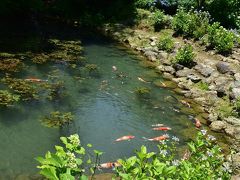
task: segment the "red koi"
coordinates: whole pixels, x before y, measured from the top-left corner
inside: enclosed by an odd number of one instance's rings
[[[162,136],[151,138],[150,138],[146,140],[153,141],[162,141],[167,139],[170,137],[167,135],[162,135]]]
[[[35,82],[47,82],[49,80],[44,80],[36,78],[29,78],[25,79],[26,81]]]
[[[198,129],[199,128],[201,127],[201,123],[199,119],[195,118],[195,125]]]
[[[129,140],[135,138],[135,136],[128,135],[130,136],[123,136],[115,140],[117,142],[125,140]]]
[[[98,166],[101,168],[103,168],[108,169],[118,167],[122,165],[118,162],[106,162],[108,163],[103,163]]]
[[[153,130],[163,131],[167,131],[172,129],[169,127],[155,127],[157,128],[153,128]]]

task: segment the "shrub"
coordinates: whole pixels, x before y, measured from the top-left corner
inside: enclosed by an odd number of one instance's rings
[[[156,10],[154,13],[152,19],[153,17],[153,23],[155,31],[159,31],[160,29],[164,28],[164,27],[166,24],[166,18],[163,12],[164,11]]]
[[[193,60],[195,56],[194,51],[193,53],[193,48],[190,44],[186,44],[188,45],[184,45],[182,48],[181,47],[178,51],[173,62],[176,63],[186,66],[191,66],[193,62]]]
[[[168,52],[172,52],[174,48],[174,43],[171,37],[161,37],[159,40],[158,44],[157,45],[160,50],[164,50]]]
[[[151,7],[155,6],[155,0],[136,0],[135,2],[135,6],[138,8],[146,9],[150,9]]]
[[[172,23],[172,27],[178,35],[179,34],[190,37],[192,37],[196,39],[200,39],[202,37],[207,33],[207,29],[209,22],[209,14],[206,12],[196,11],[192,12],[194,11],[185,12],[183,9],[179,9],[179,10],[175,16],[174,17]]]
[[[175,137],[171,138],[175,140],[168,145],[164,141],[158,145],[158,152],[147,152],[147,148],[144,146],[141,147],[141,150],[136,152],[136,156],[133,156],[125,160],[121,159],[117,161],[123,166],[116,168],[117,176],[123,179],[190,179],[208,180],[213,179],[230,179],[230,175],[228,165],[224,160],[223,155],[220,148],[216,143],[214,137],[206,134],[206,130],[202,130],[198,135],[195,141],[188,143],[188,149],[184,155],[181,159],[178,158],[176,144],[179,139]]]
[[[98,151],[94,150],[95,156],[96,156],[95,161],[92,160],[90,155],[89,155],[85,153],[90,151],[89,150],[87,151],[82,147],[80,143],[79,136],[75,134],[68,137],[62,137],[60,138],[65,147],[59,146],[55,146],[56,152],[52,153],[48,151],[45,156],[46,157],[37,157],[36,160],[41,164],[37,167],[42,170],[40,170],[40,174],[44,176],[45,178],[53,180],[60,180],[58,179],[65,180],[73,180],[77,178],[83,180],[87,180],[88,178],[85,173],[86,173],[87,169],[90,169],[90,172],[94,175],[99,159],[99,157],[102,153]],[[88,144],[89,149],[92,145]],[[86,162],[83,161],[86,160]]]
[[[208,40],[209,46],[214,48],[215,49],[219,52],[222,53],[226,52],[230,52],[233,48],[234,47],[234,43],[235,37],[233,32],[228,31],[217,22],[214,23],[208,27]]]

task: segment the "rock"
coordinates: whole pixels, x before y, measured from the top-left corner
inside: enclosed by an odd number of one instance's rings
[[[202,78],[195,74],[189,74],[188,76],[187,74],[187,79],[189,79],[193,82],[196,83],[202,80]]]
[[[163,78],[166,79],[170,80],[175,77],[171,74],[166,72],[163,73]]]
[[[228,73],[232,74],[233,72],[230,68],[230,67],[229,63],[223,62],[218,62],[216,65],[218,71],[223,74]]]
[[[240,175],[233,175],[231,178],[231,180],[240,180]]]
[[[157,40],[157,37],[153,36],[149,38],[150,42],[151,40],[152,42]]]
[[[210,126],[210,128],[214,131],[218,132],[222,132],[226,127],[226,123],[223,121],[213,121]]]
[[[230,92],[230,97],[233,99],[238,99],[236,98],[240,97],[240,88],[233,88],[231,94]]]
[[[235,80],[240,82],[240,73],[237,73],[235,74],[234,75]]]
[[[225,133],[231,137],[235,137],[236,130],[235,130],[234,126],[230,125],[227,125],[225,129]]]
[[[159,51],[158,58],[161,59],[168,59],[169,54],[163,51],[161,51],[160,53]],[[170,62],[170,61],[169,60],[169,62]]]
[[[240,153],[237,153],[232,155],[233,165],[235,168],[240,168]]]
[[[178,63],[174,64],[173,66],[177,72],[178,71],[184,69],[184,66],[180,64],[176,64]]]
[[[199,73],[205,77],[210,77],[214,70],[212,67],[202,64],[199,64],[195,66],[194,69],[199,72]]]
[[[156,42],[154,41],[149,44],[152,46],[156,46]]]
[[[232,116],[225,118],[224,117],[224,121],[225,121],[230,124],[232,125],[239,126],[240,126],[240,119],[235,117],[230,117]]]
[[[155,62],[157,59],[157,53],[149,50],[150,51],[145,51],[144,54],[150,61]]]
[[[165,66],[164,69],[164,71],[170,73],[170,74],[174,74],[175,73],[175,69],[171,66]]]
[[[177,71],[176,74],[177,77],[186,77],[194,72],[193,71],[192,69],[184,68],[184,69]]]
[[[216,89],[217,92],[217,96],[221,98],[222,97],[226,96],[226,91],[223,86],[221,86]]]

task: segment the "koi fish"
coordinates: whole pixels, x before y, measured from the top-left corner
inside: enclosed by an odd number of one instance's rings
[[[129,140],[135,138],[135,136],[128,135],[130,136],[123,136],[115,140],[117,142],[125,140]]]
[[[108,163],[103,163],[99,165],[99,169],[100,168],[108,169],[118,167],[122,165],[118,162],[106,162]]]
[[[190,104],[186,101],[184,100],[180,100],[180,102],[184,105],[189,107],[190,108],[191,108]]]
[[[152,127],[160,127],[165,125],[163,124],[156,124],[152,125]]]
[[[25,79],[26,81],[35,82],[47,82],[49,80],[44,80],[36,78],[29,78]]]
[[[171,130],[171,128],[169,127],[155,127],[157,128],[153,128],[153,130],[166,131]]]
[[[138,80],[145,83],[150,83],[146,81],[140,77],[137,77]]]
[[[167,139],[170,137],[167,135],[162,135],[162,136],[151,138],[147,139],[149,138],[143,138],[150,141],[162,141]]]
[[[116,66],[112,66],[112,71],[117,71],[117,67]]]
[[[201,127],[201,123],[199,119],[195,118],[195,125],[198,129],[199,128]]]

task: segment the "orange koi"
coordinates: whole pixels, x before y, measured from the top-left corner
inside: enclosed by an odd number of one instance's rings
[[[118,162],[106,162],[108,163],[103,163],[98,166],[101,168],[108,169],[118,167],[122,165]]]
[[[166,131],[171,130],[171,128],[169,127],[155,127],[157,128],[153,128],[153,130]]]
[[[162,141],[167,139],[170,137],[167,135],[162,135],[162,136],[151,138],[150,138],[146,140],[153,141]]]
[[[184,100],[180,100],[180,102],[184,105],[189,107],[190,108],[191,108],[190,104],[186,101]]]
[[[196,117],[195,120],[195,125],[198,129],[199,127],[200,129],[201,125],[200,119],[199,121]]]
[[[125,140],[129,140],[135,138],[135,136],[128,135],[130,136],[123,136],[115,140],[117,142]]]
[[[152,125],[152,127],[160,127],[165,125],[163,124],[156,124]]]

